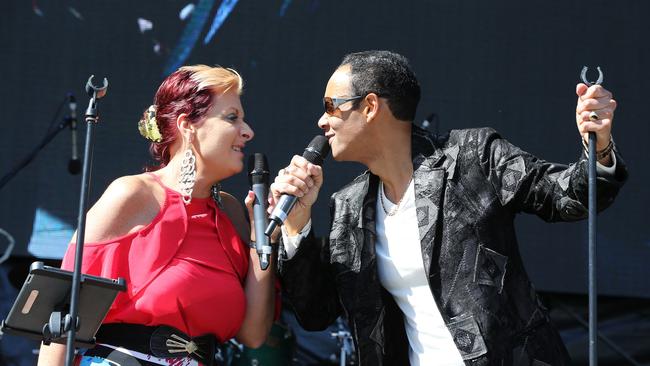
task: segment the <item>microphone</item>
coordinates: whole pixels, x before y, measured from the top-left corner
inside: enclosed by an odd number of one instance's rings
[[[81,163],[78,156],[77,139],[77,119],[76,110],[77,106],[75,97],[72,93],[68,93],[68,98],[69,114],[68,118],[70,126],[71,136],[71,158],[68,164],[68,169],[69,173],[75,175],[79,173],[81,169]]]
[[[256,240],[256,249],[260,262],[260,269],[265,270],[268,268],[270,255],[272,254],[272,248],[269,242],[269,237],[265,235],[264,230],[268,222],[266,211],[268,205],[269,173],[268,162],[266,156],[260,152],[249,156],[248,164],[249,168],[249,181],[251,188],[255,195],[253,206],[254,225]]]
[[[265,234],[270,237],[271,234],[278,225],[282,225],[293,207],[297,201],[297,197],[287,194],[283,194],[277,204],[269,218],[270,221],[266,229]],[[311,163],[320,166],[331,150],[327,139],[324,135],[319,135],[314,137],[304,152],[302,156]]]

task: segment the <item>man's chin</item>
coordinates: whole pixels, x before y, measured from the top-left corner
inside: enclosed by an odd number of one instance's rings
[[[332,158],[336,161],[344,161],[342,160],[342,156],[341,151],[337,150],[333,148],[331,150],[331,154]]]
[[[332,157],[335,161],[339,162],[352,161],[342,152],[338,151],[333,151],[332,153]]]
[[[334,160],[338,162],[344,162],[353,161],[351,162],[357,161],[353,159],[353,158],[345,149],[337,148],[337,146],[333,144],[331,144],[331,155]]]

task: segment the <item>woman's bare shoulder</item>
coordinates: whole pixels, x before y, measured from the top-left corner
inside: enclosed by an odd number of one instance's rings
[[[135,231],[151,222],[160,210],[164,197],[164,190],[147,173],[138,175],[124,176],[116,179],[110,184],[102,195],[89,211],[87,217],[86,242],[98,242],[121,236]]]

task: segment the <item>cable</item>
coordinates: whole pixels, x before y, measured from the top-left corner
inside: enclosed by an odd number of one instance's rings
[[[1,228],[0,229],[0,234],[4,235],[7,239],[8,243],[7,248],[6,248],[4,253],[0,258],[0,264],[4,262],[8,259],[12,252],[14,247],[15,241],[12,235],[6,231]]]

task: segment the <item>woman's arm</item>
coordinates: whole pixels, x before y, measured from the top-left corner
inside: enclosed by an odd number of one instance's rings
[[[238,341],[251,348],[257,348],[264,344],[272,326],[275,309],[275,266],[276,258],[271,258],[269,267],[264,271],[260,269],[259,259],[256,251],[253,247],[249,253],[250,258],[248,270],[245,281],[244,288],[246,299],[246,308],[244,320],[240,329],[236,336]],[[246,220],[241,204],[233,197],[227,194],[222,194],[224,208],[245,243],[250,242],[253,223]],[[252,212],[253,193],[250,191],[245,201],[249,211],[249,217],[253,217]]]
[[[58,365],[63,366],[65,362],[66,346],[62,344],[51,343],[48,347],[48,345],[41,344],[38,361],[38,366],[56,366]]]
[[[164,200],[164,191],[151,187],[157,187],[146,182],[148,178],[141,176],[120,177],[112,183],[93,207],[87,212],[85,240],[86,243],[104,241],[124,235],[137,230],[151,222],[160,209],[159,201]],[[38,366],[63,366],[65,362],[66,345],[52,343],[48,346],[41,345],[39,355]],[[70,245],[74,245],[76,238],[75,232]]]

